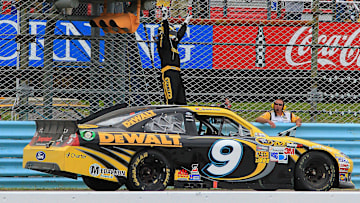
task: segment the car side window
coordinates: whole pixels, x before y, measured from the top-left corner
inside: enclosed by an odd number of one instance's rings
[[[146,132],[159,133],[180,134],[184,134],[185,132],[184,117],[182,113],[171,113],[167,114],[162,114],[158,116],[155,117],[148,122],[144,125],[144,131]]]
[[[202,116],[200,116],[195,119],[197,130],[199,135],[209,135],[230,136],[249,136],[251,135],[250,130],[246,128],[240,124],[228,118],[224,117]]]
[[[231,120],[232,119],[225,118],[222,126],[221,133],[226,136],[242,136],[240,137],[247,136],[251,136],[250,130],[246,128],[240,124],[237,123]]]
[[[218,121],[215,117],[203,116],[200,116],[196,117],[195,121],[197,129],[198,135],[218,135],[219,130]]]

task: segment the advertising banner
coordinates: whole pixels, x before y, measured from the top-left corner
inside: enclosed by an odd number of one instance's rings
[[[262,27],[251,26],[214,26],[214,42],[248,44],[257,44],[257,46],[243,45],[214,45],[214,69],[267,69],[290,70],[311,70],[311,51],[312,27],[306,27],[265,26]],[[360,70],[360,50],[358,49],[360,45],[360,37],[359,39],[360,26],[353,23],[351,27],[344,23],[321,22],[319,26],[319,32],[318,41],[320,45],[325,45],[328,47],[322,47],[318,49],[318,70]],[[259,62],[260,59],[264,59],[263,63]]]
[[[179,46],[181,61],[181,68],[186,69],[243,69],[282,70],[311,70],[311,52],[312,28],[296,26],[231,26],[209,25],[189,25],[186,33]],[[320,22],[318,41],[320,45],[331,46],[318,48],[318,70],[360,70],[360,41],[359,36],[360,24],[353,24],[326,22]],[[16,66],[18,59],[18,45],[15,40],[19,30],[16,15],[0,15],[0,66]],[[160,60],[156,48],[155,38],[160,24],[141,24],[135,34],[143,68],[160,68]],[[84,40],[76,40],[54,39],[53,61],[80,62],[89,62],[91,58],[91,50],[90,41]],[[30,42],[29,59],[29,66],[36,67],[43,67],[44,49],[44,40],[46,21],[42,20],[30,20],[29,25],[29,33],[36,36],[36,42]],[[91,36],[91,28],[89,22],[83,21],[57,21],[54,35],[68,35]],[[100,41],[100,62],[104,62],[104,40]],[[182,25],[178,24],[174,26],[178,29]]]
[[[189,25],[184,36],[181,41],[178,48],[180,59],[182,69],[196,68],[197,69],[211,69],[213,61],[212,44],[213,38],[212,40],[213,35],[212,26],[202,25]],[[136,38],[139,42],[138,44],[140,52],[143,68],[160,68],[160,59],[158,53],[156,49],[155,37],[158,33],[159,24],[145,24],[146,31],[145,33],[144,24],[141,24],[137,30],[136,34]],[[182,25],[178,24],[173,26],[178,30]],[[152,40],[151,44],[143,42],[141,42],[147,40]]]

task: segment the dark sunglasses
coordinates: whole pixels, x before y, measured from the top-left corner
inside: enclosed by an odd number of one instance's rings
[[[275,103],[274,104],[274,105],[283,106],[283,104]]]

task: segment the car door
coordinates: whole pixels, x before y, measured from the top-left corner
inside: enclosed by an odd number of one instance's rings
[[[198,136],[192,138],[192,140],[196,140],[197,143],[201,143],[196,150],[201,154],[198,158],[198,167],[201,175],[220,181],[235,182],[245,182],[255,180],[265,175],[263,172],[269,163],[268,152],[261,152],[257,151],[257,144],[254,138],[250,136],[250,129],[249,129],[242,125],[225,116],[203,116],[196,116],[194,121],[197,128]]]

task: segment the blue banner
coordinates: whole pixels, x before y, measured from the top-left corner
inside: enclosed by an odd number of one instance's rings
[[[211,42],[214,40],[212,35],[213,31],[212,26],[189,25],[185,35],[181,41],[178,48],[180,54],[181,64],[181,68],[185,69],[189,68],[208,69],[212,69],[212,47]],[[145,34],[144,26],[142,23],[137,30],[136,35],[136,40],[141,41],[151,40],[151,43],[139,42],[138,44],[140,52],[143,68],[160,68],[160,59],[156,48],[156,44],[153,39],[158,33],[159,24],[146,24],[145,27],[147,32]],[[197,44],[188,44],[185,42],[193,42]],[[178,30],[181,25],[175,25]]]
[[[189,25],[186,33],[179,46],[179,50],[181,58],[181,68],[187,68],[212,69],[212,52],[213,30],[212,26]],[[18,32],[17,15],[0,15],[0,66],[16,66],[17,60],[17,45],[15,38]],[[89,62],[91,58],[91,48],[90,41],[86,40],[73,40],[55,39],[53,42],[53,61],[80,62]],[[144,24],[141,24],[136,33],[141,60],[143,68],[160,68],[160,60],[156,48],[156,43],[152,39],[157,33],[159,24],[145,24],[146,34],[144,28]],[[46,24],[46,20],[31,20],[29,23],[29,33],[36,36],[36,42],[30,42],[29,59],[29,66],[36,67],[42,67],[44,64],[44,39]],[[89,22],[85,21],[57,21],[54,35],[64,35],[87,36],[91,36],[91,28]],[[100,62],[104,62],[104,41],[100,40]],[[149,39],[153,41],[151,43],[141,42]],[[185,42],[192,42],[196,44],[188,44]],[[175,25],[178,29],[181,25]],[[101,35],[105,35],[102,31]]]

